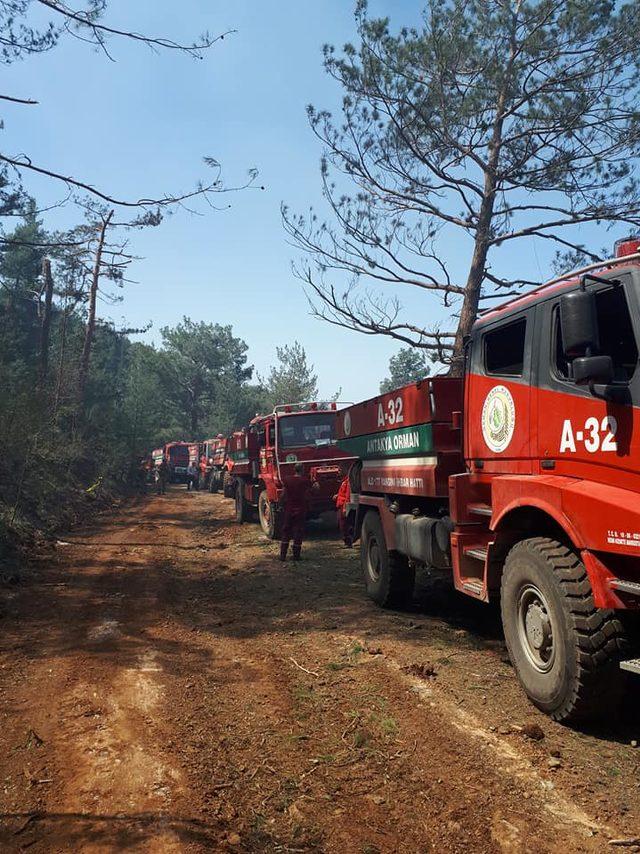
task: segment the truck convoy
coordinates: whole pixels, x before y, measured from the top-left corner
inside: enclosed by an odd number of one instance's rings
[[[355,458],[337,447],[335,428],[338,413],[336,404],[303,403],[279,405],[269,415],[255,417],[244,430],[235,432],[230,438],[227,452],[231,463],[225,492],[234,494],[236,505],[236,519],[240,522],[248,521],[256,508],[262,530],[271,539],[279,538],[281,521],[279,507],[283,486],[283,478],[288,472],[293,473],[294,464],[302,462],[304,472],[314,486],[309,511],[311,518],[334,508],[333,497]]]
[[[479,316],[466,347],[464,378],[429,378],[337,412],[338,445],[346,456],[360,459],[351,472],[352,512],[367,592],[381,606],[397,606],[412,596],[416,567],[450,578],[458,591],[482,602],[499,599],[508,652],[522,686],[534,704],[558,721],[576,722],[611,710],[623,691],[623,670],[640,673],[640,659],[633,657],[633,631],[640,606],[640,374],[640,240],[628,240],[617,246],[616,259],[586,267]]]
[[[169,466],[169,481],[172,483],[187,483],[187,472],[190,456],[190,444],[183,442],[170,442],[159,448],[152,451],[152,456],[154,468],[158,467],[164,458]]]

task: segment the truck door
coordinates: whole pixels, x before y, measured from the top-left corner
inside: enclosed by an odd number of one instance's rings
[[[276,474],[277,467],[275,441],[275,424],[273,419],[269,419],[265,426],[265,440],[264,463],[264,467],[272,476]]]
[[[640,279],[638,272],[616,273],[602,275],[616,278],[620,284],[602,282],[588,287],[595,292],[601,353],[612,358],[614,369],[613,387],[618,387],[619,398],[606,400],[593,395],[588,386],[577,386],[571,378],[571,367],[565,355],[560,325],[559,296],[549,300],[539,307],[542,316],[538,374],[539,413],[537,431],[539,470],[621,486],[630,485],[637,476],[637,462],[640,452],[640,436],[636,416],[640,392],[640,384],[638,330]]]
[[[251,476],[255,479],[258,479],[260,462],[259,458],[260,450],[260,441],[258,429],[258,426],[251,424],[247,432],[247,444],[248,456],[250,463]]]
[[[531,384],[535,310],[530,309],[512,314],[484,326],[480,323],[474,332],[470,358],[470,369],[467,381],[467,404],[465,440],[466,453],[471,469],[492,473],[530,474],[532,470],[531,417]]]

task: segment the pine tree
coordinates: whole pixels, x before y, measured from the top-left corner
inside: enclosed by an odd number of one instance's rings
[[[389,18],[368,18],[366,0],[359,0],[356,15],[359,40],[340,51],[325,46],[325,68],[344,90],[341,116],[308,107],[309,121],[323,148],[320,179],[330,215],[326,222],[312,209],[308,216],[283,211],[285,228],[306,255],[295,269],[310,293],[315,313],[329,322],[369,335],[383,334],[409,345],[426,349],[460,375],[464,342],[483,303],[535,283],[500,263],[504,248],[522,245],[522,257],[538,243],[578,252],[588,259],[599,260],[598,252],[584,246],[581,224],[622,225],[625,232],[640,228],[640,184],[636,172],[640,147],[640,2],[620,4],[599,0],[568,3],[555,0],[428,0],[420,27],[393,30]],[[419,316],[405,317],[398,291],[409,287],[440,300],[450,317],[449,322],[428,324]]]
[[[402,348],[389,360],[389,376],[380,383],[380,392],[384,393],[427,377],[431,371],[425,352],[412,348]]]

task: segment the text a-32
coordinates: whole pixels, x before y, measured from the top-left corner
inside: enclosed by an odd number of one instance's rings
[[[399,396],[394,399],[390,399],[387,403],[387,412],[385,412],[382,402],[378,404],[377,426],[382,427],[387,424],[392,425],[404,423],[403,408],[403,399]]]
[[[618,426],[617,419],[611,415],[606,415],[601,419],[592,416],[586,420],[582,429],[575,429],[570,419],[564,420],[560,445],[560,453],[576,453],[578,444],[583,444],[584,448],[588,453],[605,452],[616,452],[618,448],[616,438]]]

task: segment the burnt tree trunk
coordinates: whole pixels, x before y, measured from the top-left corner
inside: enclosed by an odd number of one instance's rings
[[[39,388],[43,388],[47,378],[48,369],[49,344],[51,323],[53,290],[53,280],[51,272],[51,264],[49,259],[45,258],[42,266],[45,294],[44,314],[42,319],[39,352]]]
[[[114,210],[111,210],[100,227],[95,259],[92,275],[89,297],[88,315],[83,348],[81,357],[78,384],[78,400],[80,408],[84,408],[86,385],[88,376],[91,353],[95,331],[97,295],[101,271],[102,257],[107,229],[114,214]]]
[[[56,384],[53,406],[53,417],[57,418],[60,402],[62,390],[63,376],[66,353],[66,344],[68,317],[69,312],[68,301],[68,296],[65,296],[65,302],[63,312],[60,336],[60,350],[58,362],[58,366]]]

